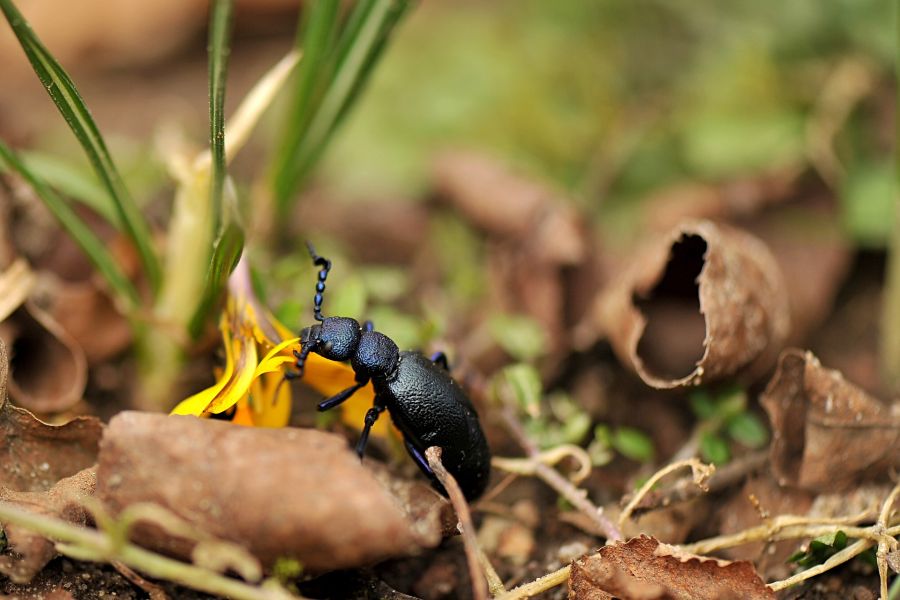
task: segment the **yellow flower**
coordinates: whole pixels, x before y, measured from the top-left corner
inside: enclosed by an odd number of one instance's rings
[[[216,373],[217,383],[182,401],[173,409],[172,414],[191,415],[206,417],[225,414],[233,423],[263,427],[282,427],[287,425],[291,412],[291,387],[284,382],[284,370],[291,367],[294,361],[293,350],[299,346],[299,339],[258,302],[249,283],[249,271],[243,256],[229,279],[227,303],[219,324],[226,355],[225,366]],[[328,360],[316,354],[309,354],[301,381],[327,398],[355,384],[355,374],[348,365]],[[370,383],[341,405],[341,415],[343,423],[361,430],[366,411],[373,405],[374,391]],[[379,419],[371,435],[390,437],[389,419]]]

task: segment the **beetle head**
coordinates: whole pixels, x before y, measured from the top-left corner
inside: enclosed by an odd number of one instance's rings
[[[341,361],[349,360],[354,353],[359,343],[361,332],[360,324],[354,319],[345,317],[326,317],[321,324],[316,324],[302,330],[300,334],[301,342],[304,346],[309,345],[310,350],[330,360]]]

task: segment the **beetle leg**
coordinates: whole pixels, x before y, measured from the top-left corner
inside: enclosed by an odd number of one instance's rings
[[[370,320],[366,320],[363,325],[363,330],[367,332],[371,332],[374,331],[374,325],[372,321]]]
[[[368,410],[365,416],[365,422],[363,430],[357,444],[356,449],[358,456],[362,459],[369,435],[372,427],[386,407],[378,403],[377,397],[376,400],[376,404]]]
[[[431,362],[440,366],[443,367],[444,370],[449,371],[450,369],[447,357],[445,353],[441,351],[433,353],[430,358]]]
[[[355,385],[350,387],[327,399],[320,402],[317,406],[317,411],[325,411],[335,407],[347,400],[357,391],[365,385],[366,385],[367,381],[365,382],[359,382]]]
[[[429,464],[425,458],[409,441],[404,439],[404,443],[407,451],[422,471],[428,474],[430,477],[434,475],[432,470]]]

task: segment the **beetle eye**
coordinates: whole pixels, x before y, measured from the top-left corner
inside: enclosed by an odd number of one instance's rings
[[[329,353],[331,352],[333,348],[333,344],[331,341],[327,341],[323,346],[322,349],[325,353]]]

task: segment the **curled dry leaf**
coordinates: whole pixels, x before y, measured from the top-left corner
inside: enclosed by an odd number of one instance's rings
[[[80,399],[86,382],[87,366],[82,350],[53,318],[28,299],[33,292],[37,278],[23,259],[17,259],[0,276],[0,336],[12,349],[12,378],[8,383],[11,394],[24,407],[39,412],[54,412],[68,409]]]
[[[36,513],[51,515],[76,523],[85,523],[85,512],[80,508],[81,500],[92,493],[94,482],[92,466],[96,460],[102,425],[96,418],[79,418],[59,427],[40,422],[27,411],[10,405],[6,395],[8,364],[5,346],[0,340],[0,455],[6,457],[0,466],[0,501],[12,502]],[[0,572],[17,582],[27,582],[56,554],[53,543],[38,535],[13,525],[3,527],[11,554],[0,555]]]
[[[573,562],[569,583],[569,600],[605,600],[613,598],[624,598],[648,600],[664,599],[685,600],[755,600],[760,599],[773,600],[776,596],[766,586],[749,562],[732,562],[708,558],[686,553],[645,535],[599,549],[596,553]]]
[[[777,370],[760,399],[772,422],[773,438],[770,450],[773,469],[781,485],[790,485],[813,491],[835,491],[847,489],[858,483],[886,477],[892,469],[900,469],[900,401],[889,406],[870,396],[844,379],[839,372],[824,368],[812,353],[791,349],[781,354]]]
[[[683,223],[638,255],[622,277],[598,301],[595,318],[621,360],[632,367],[647,384],[662,389],[697,385],[730,376],[742,371],[752,376],[771,365],[789,330],[789,307],[780,270],[765,245],[753,236],[731,227],[703,220]]]
[[[317,430],[248,428],[212,420],[124,411],[112,419],[101,442],[97,496],[114,515],[135,503],[152,502],[184,519],[205,534],[242,545],[268,567],[281,557],[297,558],[308,571],[322,571],[360,566],[437,545],[441,538],[440,514],[445,501],[432,493],[430,511],[417,506],[415,523],[404,510],[401,501],[389,493],[348,447],[344,438]],[[141,523],[132,532],[136,543],[188,559],[195,542],[170,535],[157,526]]]
[[[439,193],[477,227],[485,231],[492,237],[518,240],[540,249],[540,255],[544,261],[560,265],[573,265],[583,260],[587,248],[583,227],[572,204],[546,186],[513,173],[497,162],[483,155],[465,152],[447,153],[438,159],[435,165],[435,180]]]
[[[0,324],[0,336],[11,349],[11,372],[8,384],[10,394],[17,404],[29,410],[39,413],[62,412],[72,407],[81,399],[87,380],[87,362],[83,350],[52,316],[29,300],[8,319]]]
[[[549,356],[567,341],[567,311],[574,313],[584,312],[575,296],[576,287],[571,280],[593,280],[593,267],[588,263],[589,243],[586,226],[571,201],[546,185],[515,173],[494,159],[473,152],[456,152],[443,155],[435,162],[434,177],[439,197],[456,210],[475,227],[483,231],[489,239],[487,256],[490,287],[489,297],[495,311],[529,316],[543,327]],[[485,364],[485,356],[476,356],[473,360]]]

